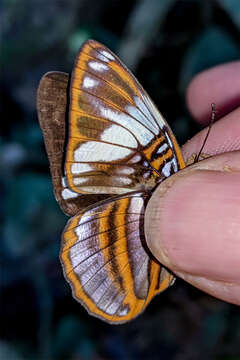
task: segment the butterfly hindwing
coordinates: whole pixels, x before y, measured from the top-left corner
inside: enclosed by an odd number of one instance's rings
[[[72,75],[70,89],[69,124],[69,135],[65,166],[68,184],[73,191],[81,193],[112,194],[120,194],[135,190],[151,189],[159,182],[168,176],[184,167],[184,161],[176,141],[168,125],[149,97],[131,73],[111,51],[104,46],[93,40],[89,40],[82,47],[76,60]]]
[[[63,212],[70,216],[74,215],[82,208],[84,208],[91,204],[106,198],[106,195],[96,194],[78,194],[69,188],[66,177],[64,173],[64,167],[63,165],[64,159],[66,128],[66,114],[68,94],[69,76],[68,74],[61,72],[49,72],[44,75],[41,80],[38,89],[37,99],[38,117],[41,128],[43,133],[45,145],[49,160],[55,196]]]
[[[149,196],[146,192],[134,192],[129,194],[111,198],[91,206],[86,210],[77,214],[68,223],[63,234],[60,256],[66,279],[71,285],[74,297],[92,314],[111,323],[123,323],[135,317],[142,312],[153,296],[167,288],[173,282],[173,276],[155,260],[146,247],[144,232],[144,212]]]

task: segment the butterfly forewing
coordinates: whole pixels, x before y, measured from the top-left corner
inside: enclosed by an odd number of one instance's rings
[[[153,296],[167,288],[173,280],[173,276],[162,267],[150,254],[146,246],[143,228],[145,206],[149,197],[147,193],[134,193],[118,196],[91,206],[85,211],[78,214],[70,220],[64,231],[61,253],[61,258],[66,279],[70,282],[74,297],[83,304],[90,313],[112,323],[120,323],[125,322],[135,317],[142,312]]]
[[[83,46],[78,55],[72,75],[70,90],[69,125],[69,135],[65,167],[68,181],[70,188],[76,192],[83,193],[91,193],[120,194],[135,190],[152,189],[154,185],[173,173],[184,167],[184,163],[181,153],[174,137],[166,122],[146,93],[134,77],[114,54],[104,46],[95,41],[89,40]]]

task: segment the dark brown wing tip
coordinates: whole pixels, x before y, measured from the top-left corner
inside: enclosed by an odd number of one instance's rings
[[[64,83],[68,82],[69,76],[68,74],[64,72],[55,71],[51,71],[46,73],[41,77],[38,88],[38,91],[37,89],[38,94],[47,86],[49,86],[49,82],[54,81],[60,82],[64,82]]]
[[[92,45],[91,44],[93,45],[96,44],[101,44],[99,42],[93,39],[90,39],[86,40],[83,44],[83,45],[86,44]]]

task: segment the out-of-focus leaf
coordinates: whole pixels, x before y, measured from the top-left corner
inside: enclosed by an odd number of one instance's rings
[[[42,176],[35,174],[26,174],[17,177],[13,183],[9,184],[8,191],[8,202],[6,208],[7,215],[6,217],[6,221],[3,227],[4,237],[6,240],[5,245],[13,255],[25,255],[37,247],[43,245],[46,238],[58,229],[62,227],[64,223],[64,216],[61,211],[57,212],[57,205],[53,195],[53,192],[50,177]]]
[[[144,51],[148,45],[149,40],[152,39],[163,22],[166,15],[172,7],[176,0],[142,0],[137,3],[130,17],[125,31],[126,35],[121,44],[119,51],[119,55],[122,60],[133,70],[136,68],[137,64],[141,57],[144,53]]]
[[[204,323],[203,330],[203,345],[206,350],[209,349],[214,348],[217,343],[221,337],[223,335],[226,328],[227,322],[227,317],[223,316],[223,312],[215,311],[215,312],[209,315],[206,319]]]
[[[8,38],[8,41],[1,41],[0,65],[7,65],[12,69],[20,68],[26,66],[26,64],[32,60],[39,50],[46,51],[49,47],[54,45],[57,41],[64,41],[69,32],[71,25],[74,21],[75,14],[72,10],[71,6],[65,6],[60,2],[54,1],[50,2],[40,1],[40,2],[25,0],[19,1],[4,1],[5,13],[1,20],[1,38]],[[78,6],[76,2],[72,2],[72,6]]]
[[[91,37],[91,36],[90,32],[86,29],[80,29],[76,31],[70,36],[70,37],[68,41],[68,45],[71,56],[75,56],[82,44]]]
[[[230,36],[219,27],[213,26],[204,31],[186,53],[184,61],[182,67],[180,77],[180,89],[185,92],[187,85],[194,75],[202,71],[215,65],[234,60],[239,59],[240,53],[239,45],[234,42]]]
[[[15,170],[17,166],[21,165],[26,158],[27,157],[27,153],[24,147],[21,143],[17,142],[11,142],[13,143],[8,143],[4,145],[0,146],[0,171],[5,174],[10,172],[10,173]]]
[[[85,325],[73,316],[67,316],[62,319],[58,327],[53,348],[54,355],[56,359],[61,358],[78,358],[84,360],[92,359],[95,351],[94,345],[88,336],[87,329]]]
[[[0,343],[0,359],[3,360],[8,360],[6,359],[13,360],[22,360],[23,358],[18,352],[14,346],[15,345],[2,341]]]
[[[231,19],[238,28],[240,31],[240,1],[238,0],[218,0],[218,2],[224,9],[229,15]]]

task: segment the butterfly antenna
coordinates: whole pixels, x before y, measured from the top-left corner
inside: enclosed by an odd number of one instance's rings
[[[206,143],[210,133],[210,131],[215,120],[216,111],[215,109],[215,105],[213,102],[211,105],[211,121],[210,121],[207,133],[201,148],[198,154],[195,159],[195,163],[199,161],[200,156]]]

